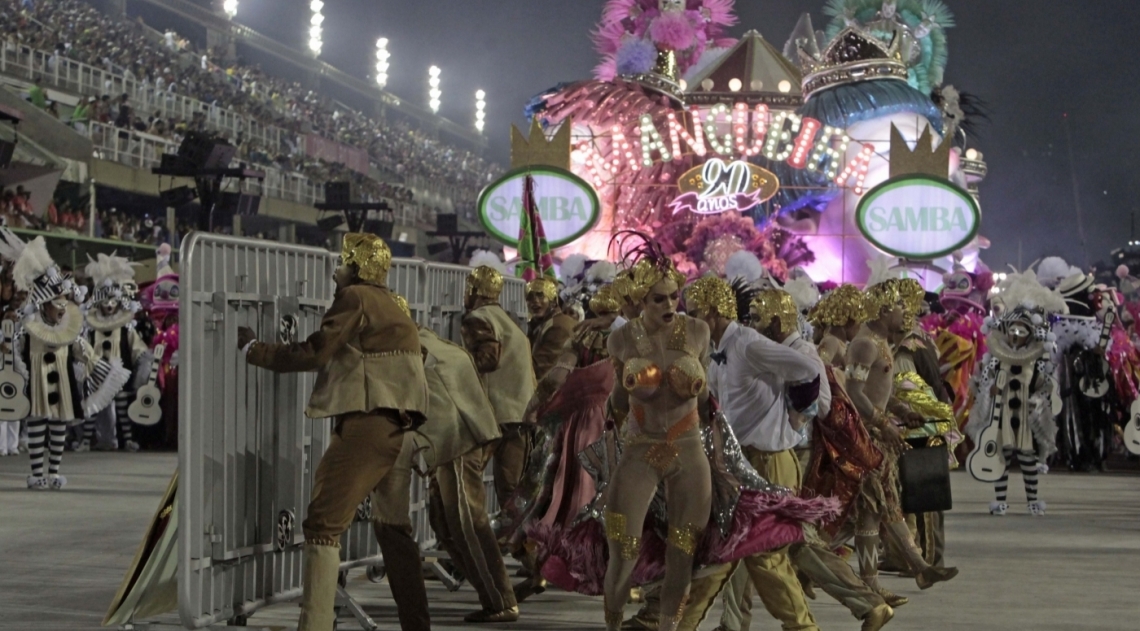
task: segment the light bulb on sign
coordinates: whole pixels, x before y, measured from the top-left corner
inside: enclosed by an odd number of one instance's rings
[[[787,80],[781,80],[778,84],[778,88],[779,92],[786,94],[791,92],[792,84]]]
[[[977,160],[978,156],[978,153],[976,149],[971,148],[966,151],[966,158],[969,160]]]
[[[742,83],[740,79],[736,78],[731,78],[728,84],[730,91],[734,92],[738,92],[742,87]]]

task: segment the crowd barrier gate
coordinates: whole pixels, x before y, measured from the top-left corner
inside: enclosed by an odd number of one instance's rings
[[[309,500],[315,466],[329,443],[330,421],[306,419],[304,412],[315,374],[277,374],[247,366],[237,349],[237,327],[248,326],[263,340],[302,340],[316,330],[333,297],[336,255],[322,249],[194,232],[182,244],[180,332],[179,542],[178,553],[179,614],[184,627],[193,629],[244,619],[263,607],[301,597],[302,523]],[[389,276],[389,287],[407,298],[415,321],[458,343],[468,268],[395,258]],[[342,539],[342,571],[366,565],[374,579],[383,565],[370,522],[370,507],[367,502],[359,508],[356,521]],[[447,554],[439,550],[427,516],[428,481],[417,475],[411,481],[411,521],[427,564],[451,590],[460,585],[437,562]],[[502,306],[524,326],[526,316],[524,282],[505,278]],[[366,630],[377,627],[342,589],[340,598]],[[487,475],[489,513],[497,512],[491,477]]]

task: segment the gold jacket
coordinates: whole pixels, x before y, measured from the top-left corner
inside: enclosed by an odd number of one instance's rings
[[[496,421],[501,424],[521,422],[537,385],[532,363],[530,346],[526,335],[499,305],[487,305],[466,313],[462,323],[462,335],[464,344],[473,357],[481,376],[482,384],[494,410]]]
[[[339,291],[321,323],[320,329],[303,342],[290,344],[254,343],[246,357],[250,364],[279,372],[318,372],[317,378],[305,415],[312,418],[334,417],[351,413],[370,413],[382,409],[396,410],[411,424],[421,422],[428,409],[427,388],[417,327],[395,302],[387,288],[368,284],[356,284]]]
[[[573,337],[574,329],[578,322],[558,310],[553,316],[541,321],[532,322],[528,336],[531,346],[532,358],[535,375],[540,381],[556,365],[559,359],[568,347]]]

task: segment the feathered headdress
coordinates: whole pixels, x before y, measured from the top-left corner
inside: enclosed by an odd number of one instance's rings
[[[745,250],[740,250],[729,257],[725,264],[725,275],[729,280],[744,279],[747,283],[754,284],[760,281],[765,276],[766,272],[759,258],[752,252]]]
[[[82,302],[84,292],[78,289],[69,275],[63,275],[48,252],[45,240],[41,235],[26,243],[9,230],[0,228],[0,256],[14,264],[12,272],[16,288],[29,294],[23,310],[25,316],[32,314],[43,304],[62,295],[67,295],[77,302]]]
[[[1055,287],[1064,279],[1082,272],[1079,268],[1072,266],[1062,258],[1053,256],[1044,258],[1037,266],[1035,275],[1036,280],[1046,287],[1051,288]]]
[[[94,294],[92,298],[92,303],[98,303],[111,298],[121,300],[125,309],[131,311],[136,311],[141,307],[135,300],[137,293],[137,289],[134,284],[135,273],[133,264],[125,258],[117,256],[113,253],[109,255],[100,253],[94,260],[90,259],[85,271],[94,283]]]
[[[1064,298],[1057,291],[1047,288],[1039,281],[1036,273],[1031,269],[1021,273],[1010,273],[998,286],[998,292],[992,300],[996,307],[1008,312],[1019,308],[1024,310],[1044,313],[1063,314],[1069,312]]]
[[[816,286],[809,277],[800,275],[790,280],[784,285],[784,290],[791,295],[801,313],[805,313],[811,310],[818,302],[820,298],[820,292]]]
[[[468,264],[470,267],[477,268],[481,266],[485,266],[490,267],[506,277],[510,275],[505,265],[500,257],[493,252],[486,250],[477,250],[473,252]]]

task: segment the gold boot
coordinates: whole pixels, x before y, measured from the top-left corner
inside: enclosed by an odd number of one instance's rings
[[[952,567],[946,568],[929,567],[922,571],[916,578],[916,582],[920,589],[925,590],[932,587],[935,583],[948,581],[956,577],[959,572],[957,568]]]
[[[338,582],[340,559],[340,545],[321,545],[306,543],[303,552],[303,592],[300,617],[298,621],[298,631],[333,631],[335,619],[335,604]]]
[[[879,631],[894,617],[894,611],[888,604],[883,604],[876,607],[868,614],[864,617],[862,622],[861,631]]]

